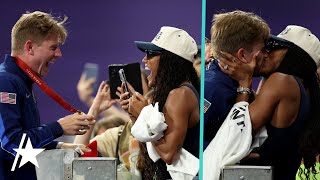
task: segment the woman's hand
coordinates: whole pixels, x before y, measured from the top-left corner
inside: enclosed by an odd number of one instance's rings
[[[99,114],[104,111],[111,107],[116,101],[111,99],[110,94],[110,86],[104,81],[102,82],[101,83],[97,93],[96,97],[95,97],[91,107],[93,113],[94,112],[94,117],[98,117]]]
[[[95,78],[86,79],[85,74],[86,73],[83,73],[77,85],[77,89],[78,95],[80,99],[83,103],[85,103],[89,106],[91,106],[92,103],[94,98],[93,95],[94,88],[93,87],[96,80]]]
[[[241,61],[232,55],[224,52],[220,52],[225,56],[223,57],[219,57],[219,65],[222,71],[234,79],[240,83],[238,84],[243,84],[240,82],[243,82],[252,81],[252,77],[256,67],[256,62],[258,54],[259,56],[260,51],[258,51],[255,55],[254,53],[253,59],[248,63],[241,62]],[[242,83],[245,84],[247,83]]]
[[[128,112],[129,103],[129,99],[130,95],[129,92],[125,92],[124,89],[124,84],[122,84],[121,87],[117,87],[117,91],[116,94],[119,98],[118,101],[121,106],[121,108],[127,112]],[[129,84],[128,82],[127,84]]]
[[[75,150],[81,154],[83,154],[83,152],[90,152],[91,150],[91,149],[82,144],[65,143],[64,143],[63,143],[61,147],[61,149],[71,149]]]
[[[136,92],[130,99],[129,103],[129,107],[128,112],[134,116],[134,117],[138,117],[143,108],[148,105],[148,100],[143,97],[140,93]]]
[[[260,159],[260,155],[257,153],[250,153],[240,161],[244,161],[244,162],[251,159]]]

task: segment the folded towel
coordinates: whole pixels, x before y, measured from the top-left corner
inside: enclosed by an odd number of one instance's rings
[[[159,140],[163,135],[163,131],[167,129],[167,125],[165,121],[163,113],[159,112],[158,109],[158,104],[157,102],[153,108],[152,104],[151,104],[143,108],[138,118],[134,124],[131,129],[131,134],[137,139],[141,142],[150,142]]]

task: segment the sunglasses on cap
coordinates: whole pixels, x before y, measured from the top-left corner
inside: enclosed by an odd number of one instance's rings
[[[273,39],[269,39],[266,43],[266,44],[265,48],[267,52],[275,51],[276,50],[288,48],[290,47],[290,43],[288,42],[284,42],[277,40]]]
[[[146,55],[147,59],[148,59],[152,58],[161,54],[161,51],[146,50],[145,51]]]

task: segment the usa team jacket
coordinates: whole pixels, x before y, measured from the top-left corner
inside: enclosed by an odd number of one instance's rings
[[[13,149],[19,146],[23,133],[26,133],[25,143],[28,138],[30,138],[33,148],[38,148],[43,147],[47,149],[52,149],[57,146],[57,142],[53,140],[63,134],[63,130],[59,123],[55,122],[44,125],[41,125],[40,118],[35,97],[32,90],[33,81],[18,67],[10,55],[6,55],[4,62],[0,64],[0,146],[1,144],[0,153],[0,179],[7,179],[6,175],[10,174],[16,176],[17,179],[19,175],[35,173],[33,164],[29,163],[25,165],[20,168],[16,167],[16,172],[11,172],[10,170],[16,153]],[[34,171],[28,169],[28,165]],[[25,173],[23,173],[23,169],[25,166]],[[24,178],[29,178],[25,176]]]

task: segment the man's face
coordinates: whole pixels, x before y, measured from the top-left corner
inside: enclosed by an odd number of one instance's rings
[[[49,70],[49,64],[53,63],[57,60],[56,59],[61,57],[63,55],[62,54],[59,47],[59,41],[57,37],[51,37],[53,36],[46,38],[42,43],[38,44],[34,43],[32,47],[33,54],[32,57],[32,64],[31,66],[34,71],[41,77],[42,77],[46,76]]]
[[[245,54],[245,59],[249,61],[247,62],[250,63],[253,58],[254,55],[259,51],[256,62],[256,66],[254,72],[254,76],[257,76],[259,73],[264,63],[264,60],[267,56],[267,51],[265,49],[265,44],[263,40],[261,40],[255,43],[254,44],[251,52]]]

